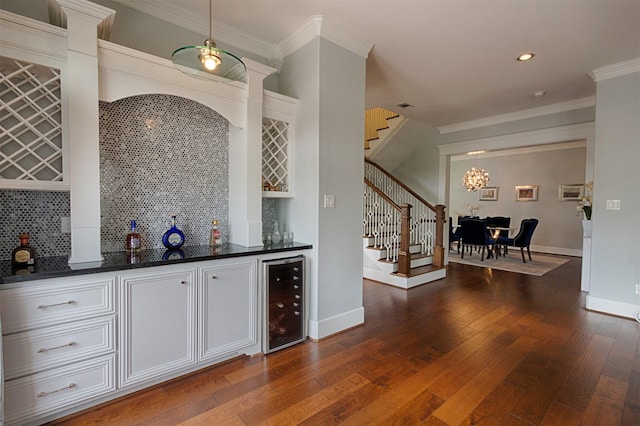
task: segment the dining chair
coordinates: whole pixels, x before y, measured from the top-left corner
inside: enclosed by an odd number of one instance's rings
[[[493,227],[508,228],[510,227],[511,217],[495,216],[493,217],[486,217],[488,227]],[[499,230],[498,235],[500,237],[509,238],[509,229]],[[506,255],[508,252],[507,246],[501,246],[504,247],[504,254]],[[494,236],[494,240],[498,238]]]
[[[451,217],[449,217],[449,249],[451,249],[451,244],[455,242],[457,242],[457,251],[459,254],[460,250],[461,234],[460,226],[457,227],[455,231],[454,232],[453,226],[453,222]]]
[[[532,236],[539,222],[538,219],[532,218],[531,219],[522,219],[518,234],[512,238],[498,237],[496,244],[500,246],[519,247],[520,249],[523,262],[526,263],[524,252],[525,247],[530,261],[531,261],[530,246]]]
[[[461,258],[464,258],[465,247],[469,249],[470,256],[473,248],[477,248],[481,250],[481,261],[484,261],[485,251],[486,249],[488,251],[487,258],[492,256],[496,242],[490,235],[487,229],[487,222],[483,219],[468,219],[461,221],[462,233],[462,245]]]

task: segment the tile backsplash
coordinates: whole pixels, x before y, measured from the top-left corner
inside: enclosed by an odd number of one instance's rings
[[[70,217],[70,200],[68,192],[11,190],[0,190],[0,260],[9,260],[13,249],[19,244],[19,234],[26,232],[30,234],[30,245],[34,248],[37,257],[44,257],[64,255],[70,252],[70,233],[61,233],[61,217]]]
[[[111,103],[100,103],[101,236],[103,252],[122,250],[131,219],[136,219],[143,239],[143,248],[162,248],[162,234],[168,229],[171,213],[176,213],[178,226],[185,234],[185,246],[208,245],[211,220],[219,219],[223,242],[228,241],[229,219],[229,123],[220,114],[192,100],[168,95],[143,95],[121,99]]]

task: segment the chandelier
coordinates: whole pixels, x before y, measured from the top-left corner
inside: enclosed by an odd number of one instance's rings
[[[209,36],[202,45],[187,46],[176,49],[172,54],[172,60],[174,64],[179,70],[188,75],[197,78],[214,80],[218,81],[241,80],[244,78],[246,71],[246,66],[242,60],[234,55],[224,50],[218,48],[211,35],[212,31],[212,1],[209,1]]]
[[[489,173],[482,169],[477,169],[473,167],[465,173],[462,180],[465,187],[468,191],[477,191],[485,187],[489,180]]]

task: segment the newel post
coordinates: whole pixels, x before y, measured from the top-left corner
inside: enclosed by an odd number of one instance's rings
[[[400,206],[401,208],[401,225],[400,248],[398,255],[398,274],[409,276],[411,265],[410,242],[410,228],[411,212],[412,204],[404,204]]]
[[[445,206],[440,204],[435,206],[436,220],[436,239],[434,248],[433,259],[433,265],[440,268],[444,266],[444,245],[445,219]]]

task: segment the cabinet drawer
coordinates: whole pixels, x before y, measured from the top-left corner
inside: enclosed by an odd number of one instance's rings
[[[111,316],[39,329],[5,336],[3,340],[4,346],[4,364],[6,379],[12,379],[41,371],[109,352],[115,350],[115,318]]]
[[[5,420],[10,424],[60,411],[70,406],[115,390],[115,354],[78,363],[19,379],[5,381]]]
[[[94,315],[115,313],[115,308],[114,278],[110,276],[99,279],[88,280],[85,275],[84,280],[68,279],[52,280],[47,283],[34,286],[9,289],[0,291],[0,308],[4,334],[19,332],[43,326],[52,325],[77,319],[83,319]]]

